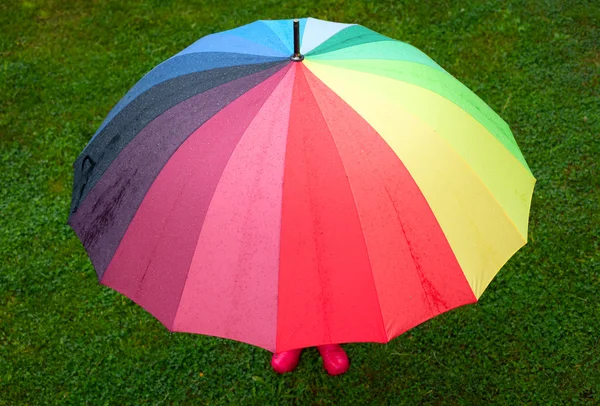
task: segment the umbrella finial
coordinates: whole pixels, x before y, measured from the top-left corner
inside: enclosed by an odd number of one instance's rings
[[[300,48],[299,21],[300,20],[296,19],[293,21],[294,41],[294,52],[292,56],[289,58],[293,61],[298,62],[303,60],[304,56],[300,53]]]

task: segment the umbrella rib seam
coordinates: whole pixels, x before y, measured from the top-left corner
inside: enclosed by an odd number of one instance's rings
[[[362,241],[363,241],[370,267],[370,272],[377,300],[377,307],[379,308],[379,312],[381,323],[381,328],[384,340],[384,342],[388,342],[389,340],[385,325],[385,321],[379,298],[379,294],[375,280],[375,277],[373,273],[373,267],[367,244],[364,235],[364,230],[362,226],[362,221],[357,209],[356,198],[352,185],[348,178],[348,185],[356,211],[355,211],[360,225]],[[342,166],[346,173],[346,168],[344,163],[344,159],[342,158],[328,123],[319,107],[319,112],[328,130],[330,138],[335,146],[336,152],[340,160]],[[312,97],[316,100],[312,86],[308,80],[309,88],[311,91]]]
[[[185,49],[180,52],[172,57],[173,58],[177,56],[196,54],[204,53],[208,52],[223,53],[233,53],[229,51],[210,50],[204,51],[198,51],[182,53]],[[239,35],[227,34],[227,36],[232,37],[236,37],[253,43],[260,46],[264,46],[264,45],[240,36]],[[261,57],[279,57],[279,55],[275,56],[274,54],[269,56],[260,54],[252,53],[245,53],[241,55],[249,55]],[[281,54],[280,56],[285,59],[288,56],[277,50],[277,49],[265,46],[266,48],[269,48],[276,52]],[[211,34],[201,38],[200,40],[208,37],[216,34]]]
[[[500,209],[503,214],[508,220],[513,227],[519,237],[526,243],[527,241],[527,235],[523,236],[516,225],[513,220],[508,214],[502,205],[491,191],[486,183],[482,179],[478,172],[474,170],[472,166],[456,149],[453,145],[434,128],[428,123],[420,117],[411,112],[407,111],[403,109],[406,113],[421,122],[435,134],[437,138],[441,139],[467,167],[481,185],[483,185],[485,191],[489,194]],[[535,179],[532,174],[531,176],[535,184]],[[373,75],[369,73],[364,73],[367,75]],[[504,149],[505,147],[500,143],[499,143]],[[486,127],[486,131],[490,131]]]
[[[102,275],[99,279],[103,278],[105,274],[113,260],[115,254],[128,231],[137,211],[137,208],[128,224],[120,237],[118,242],[115,246],[115,249],[111,257],[102,273]],[[212,118],[220,112],[217,112],[211,116],[207,118],[207,120],[191,131],[185,137],[183,142],[176,148],[158,171],[156,177],[161,173],[164,168],[166,164],[171,158],[182,146],[189,137],[190,136]],[[256,85],[252,87],[245,92],[241,94],[238,98],[260,84],[261,83],[279,72],[283,69],[285,69],[286,64],[279,62],[281,65],[281,67],[274,71],[272,74]],[[155,181],[153,180],[144,194],[141,198],[138,208],[145,199],[148,192],[151,188]],[[112,164],[112,162],[106,169],[102,176],[99,176],[98,180],[94,186],[89,190],[88,195],[96,186],[96,184],[99,184],[106,171],[108,171]],[[232,103],[237,99],[234,99],[225,105],[223,108]],[[162,115],[170,109],[176,106],[176,104],[160,114]],[[197,93],[196,95],[189,97],[186,101],[193,97],[200,95],[202,93]],[[225,85],[230,82],[225,82],[227,83],[222,84],[216,87]],[[259,71],[254,73],[254,74],[263,72],[264,70]],[[270,68],[273,68],[279,64],[275,64]],[[69,215],[69,219],[71,219],[73,215]],[[115,159],[124,151],[122,151],[115,158]],[[207,90],[209,91],[215,88]],[[139,133],[135,135],[136,137]],[[142,129],[140,132],[144,130]]]
[[[181,292],[172,322],[171,323],[170,331],[175,331],[175,324],[180,308],[181,302],[190,272],[189,265],[188,267],[185,280],[182,285]],[[248,129],[252,124],[267,101],[272,95],[275,90],[279,85],[281,81],[285,76],[284,74],[277,84],[273,88],[267,97],[265,97],[261,106],[257,111],[257,114],[250,121],[247,128],[244,131],[240,139],[241,140],[248,130]],[[249,89],[233,101],[238,99],[270,78],[286,67],[284,66],[283,68],[278,70],[258,84]],[[223,172],[227,167],[232,157],[240,142],[238,141],[227,161],[224,167]],[[210,197],[210,202],[207,207],[206,215],[208,215],[215,193]],[[202,231],[204,224],[203,222],[194,247],[197,247]],[[190,265],[193,260],[194,256],[193,254],[190,259]],[[222,176],[222,173],[216,186],[217,188]]]
[[[226,85],[232,81],[228,81],[216,86],[191,95],[185,99],[178,102],[170,106],[165,110],[158,113],[155,117],[148,121],[148,123],[136,133],[132,135],[131,139],[128,139],[127,144],[122,149],[115,152],[114,156],[102,157],[102,159],[111,159],[111,162],[100,172],[90,182],[91,186],[82,195],[80,199],[80,205],[87,197],[87,196],[101,179],[113,163],[125,149],[127,145],[131,142],[148,126],[152,124],[152,122],[170,110],[193,98],[217,88]],[[156,86],[163,86],[166,82],[178,80],[180,78],[198,73],[205,72],[203,71],[197,71],[178,76],[159,83],[153,86],[134,98],[118,112],[110,121],[105,124],[107,125],[95,135],[91,139],[82,152],[75,161],[74,165],[76,165],[80,158],[87,155],[92,144],[96,138],[96,135],[100,135],[111,122],[116,119],[122,114],[126,114],[125,109],[129,107],[133,103],[141,97],[157,87]],[[275,61],[268,68],[262,69],[250,74],[239,77],[233,80],[238,80],[252,75],[261,73],[269,69],[271,69],[281,64],[281,67],[269,77],[275,74],[285,67],[285,60]],[[212,71],[223,68],[217,68],[206,71]],[[235,65],[234,67],[245,66],[243,65]]]
[[[264,25],[270,30],[283,46],[284,48],[285,49],[290,52],[290,56],[293,52],[286,44],[280,36],[267,24],[266,24],[265,20],[257,20]]]
[[[249,64],[244,64],[225,66],[217,66],[213,68],[204,70],[196,70],[188,72],[169,78],[153,84],[123,105],[111,116],[114,110],[129,94],[138,84],[158,68],[170,61],[190,55],[200,54],[197,52],[188,53],[181,55],[177,54],[160,63],[142,76],[111,109],[107,116],[98,128],[80,155],[83,155],[89,146],[100,132],[124,109],[138,98],[156,86],[177,78],[187,75],[200,72],[206,72],[218,69],[233,67],[237,67],[262,64],[272,62],[281,62],[285,60],[285,57],[268,56],[252,54],[247,54],[227,52],[212,51],[209,53],[232,54],[239,55],[242,60],[244,56],[256,56],[267,59],[272,59],[262,62],[257,62]],[[111,117],[108,121],[108,117]]]
[[[311,63],[319,63],[326,66],[331,66],[335,68],[343,69],[355,72],[374,75],[426,89],[453,104],[470,116],[486,129],[510,155],[516,159],[527,171],[531,173],[530,169],[521,153],[522,161],[501,142],[488,127],[459,105],[446,97],[432,90],[411,82],[404,80],[388,76],[376,74],[369,72],[351,68],[346,66],[338,65],[335,66],[324,63],[318,60],[312,60]],[[489,111],[499,119],[502,123],[494,123],[501,131],[500,124],[504,124],[510,133],[510,128],[507,123],[476,94],[449,73],[442,69],[442,72],[448,75],[453,80],[454,80],[467,91],[473,93],[474,96],[480,99],[484,106],[489,108]],[[381,60],[393,62],[412,63],[423,67],[427,69],[434,69],[433,67],[419,62],[405,60],[379,59],[369,59],[365,58],[364,61],[376,61]],[[512,142],[518,149],[518,145],[513,135],[513,138],[507,138],[509,142]],[[465,102],[480,111],[479,107],[474,105],[467,101]],[[330,61],[343,62],[343,59],[329,60]],[[357,61],[361,59],[356,59]]]
[[[278,347],[279,336],[278,332],[279,326],[279,317],[280,303],[279,305],[280,292],[281,266],[281,253],[283,226],[283,197],[285,178],[285,161],[287,154],[290,124],[292,115],[293,87],[293,81],[292,83],[292,89],[290,97],[290,105],[287,128],[285,139],[285,145],[283,153],[283,161],[281,177],[281,191],[282,201],[279,219],[279,237],[278,242],[279,244],[277,265],[278,263],[277,276],[277,296],[276,305],[275,330],[275,352]],[[292,64],[294,77],[292,80],[295,80],[295,76],[297,71],[294,65]]]

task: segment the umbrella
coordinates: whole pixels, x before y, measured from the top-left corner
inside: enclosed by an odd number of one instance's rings
[[[134,300],[172,331],[198,333],[237,340],[275,351],[332,343],[359,342],[386,342],[436,315],[465,304],[476,302],[501,267],[527,240],[528,213],[535,180],[507,124],[478,97],[418,49],[355,24],[342,24],[309,18],[300,20],[260,21],[203,38],[151,70],[114,107],[74,164],[75,177],[69,222],[85,248],[101,282]]]

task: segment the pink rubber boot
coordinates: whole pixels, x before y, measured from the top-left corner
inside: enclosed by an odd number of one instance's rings
[[[340,345],[336,344],[326,345],[318,346],[317,348],[320,354],[323,359],[323,364],[325,369],[329,374],[334,376],[339,375],[344,373],[348,370],[349,366],[349,360],[346,353]]]
[[[275,353],[272,358],[271,363],[272,368],[278,373],[281,374],[288,372],[292,372],[298,364],[300,356],[302,349],[296,349],[294,350],[286,351],[279,353]]]

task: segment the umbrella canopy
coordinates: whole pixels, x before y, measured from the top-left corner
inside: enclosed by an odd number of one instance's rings
[[[473,93],[418,49],[355,24],[340,24],[308,18],[300,20],[295,44],[292,20],[261,21],[203,38],[156,67],[140,80],[113,109],[75,163],[75,181],[69,222],[89,254],[101,282],[130,297],[173,331],[199,333],[235,339],[273,351],[344,342],[386,342],[437,314],[476,301],[505,262],[526,242],[529,207],[535,181],[506,123]]]

